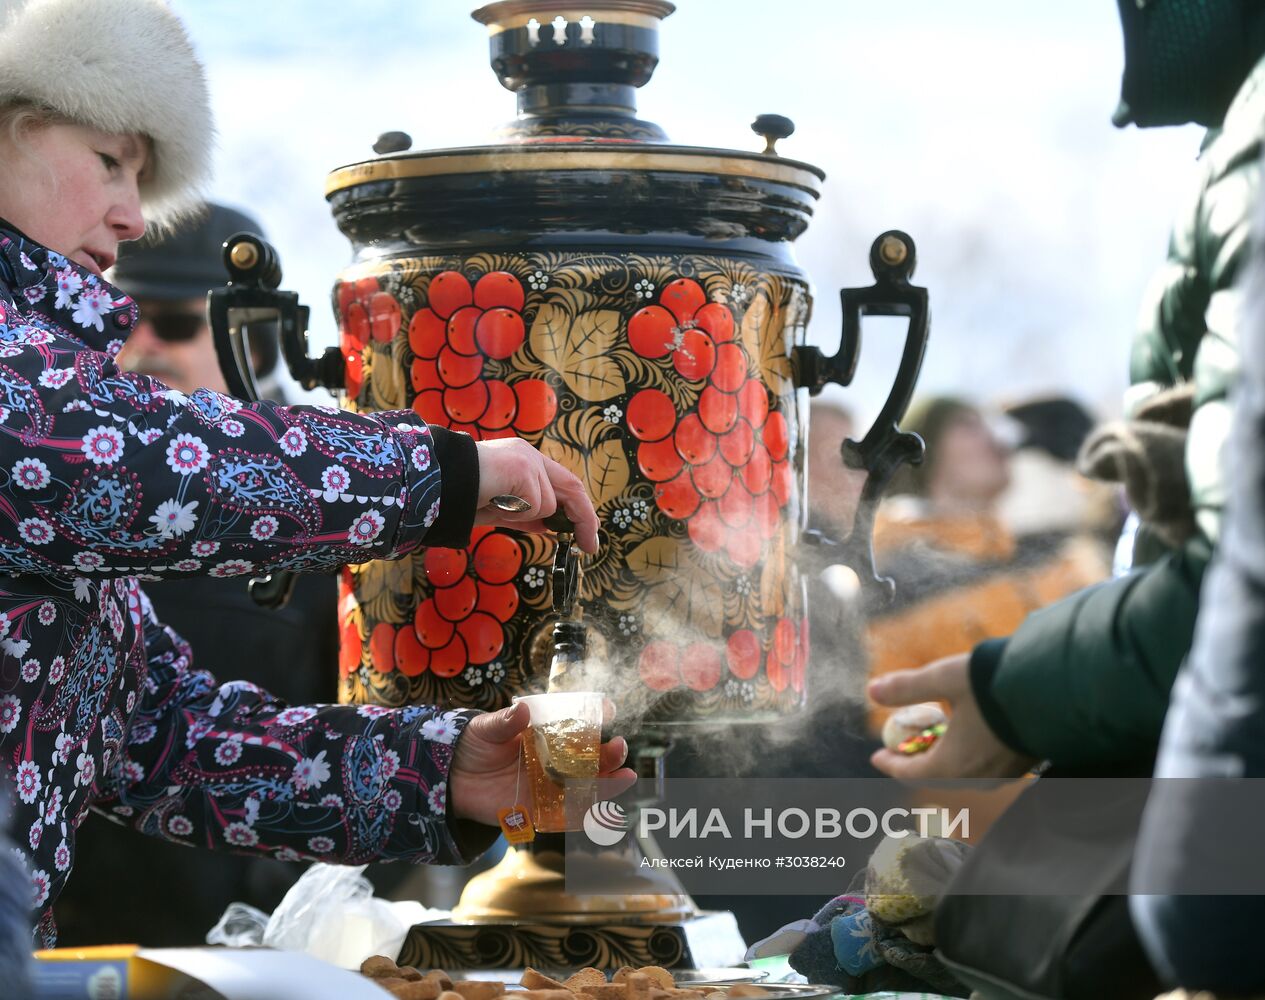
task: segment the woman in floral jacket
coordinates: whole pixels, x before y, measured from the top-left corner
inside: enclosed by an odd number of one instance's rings
[[[141,236],[147,214],[168,222],[186,210],[208,163],[211,126],[202,73],[178,21],[159,0],[28,0],[0,30],[0,758],[13,787],[15,835],[31,874],[39,937],[48,946],[56,939],[51,906],[72,867],[76,829],[92,807],[147,834],[190,845],[353,864],[379,858],[460,864],[492,842],[497,809],[511,802],[524,710],[485,715],[430,707],[287,706],[248,682],[221,683],[197,668],[188,645],[157,621],[137,580],[184,575],[236,576],[277,568],[308,570],[407,554],[423,544],[463,545],[476,520],[541,530],[540,519],[564,504],[588,550],[595,548],[597,520],[578,480],[520,440],[475,445],[468,437],[428,427],[410,412],[357,415],[324,407],[247,404],[204,389],[186,396],[149,377],[122,372],[113,359],[137,318],[137,305],[102,278],[120,242]],[[485,503],[502,492],[532,501],[526,515],[498,515]],[[619,739],[603,748],[603,771],[615,771],[626,749]],[[627,769],[617,772],[616,788],[633,780]]]

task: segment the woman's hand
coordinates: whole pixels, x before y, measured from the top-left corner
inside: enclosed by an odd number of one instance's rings
[[[507,709],[474,717],[458,739],[449,776],[449,788],[454,816],[494,826],[498,824],[498,812],[503,808],[529,801],[530,791],[524,763],[520,775],[521,735],[529,723],[530,713],[526,705],[520,703]],[[630,768],[620,766],[627,756],[627,744],[621,736],[601,745],[599,760],[599,776],[602,797],[614,797],[635,783],[637,777]]]
[[[561,507],[575,527],[576,539],[583,550],[593,554],[597,549],[598,519],[583,484],[574,474],[521,439],[510,438],[478,443],[480,483],[476,523],[499,525],[529,531],[545,531],[542,521]],[[521,513],[511,513],[489,506],[491,498],[507,494],[526,500],[531,506]]]
[[[918,669],[891,672],[875,679],[868,685],[868,694],[876,704],[893,707],[931,701],[948,702],[951,717],[945,733],[925,752],[913,756],[885,749],[877,750],[870,759],[874,767],[888,776],[907,782],[959,778],[1009,779],[1023,777],[1038,761],[1016,753],[998,739],[982,716],[970,685],[968,653],[942,659]]]

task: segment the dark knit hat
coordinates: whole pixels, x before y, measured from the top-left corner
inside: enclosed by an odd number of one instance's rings
[[[1067,463],[1074,463],[1081,446],[1095,426],[1095,420],[1085,407],[1069,397],[1048,397],[1010,405],[1003,408],[1003,413],[1020,424],[1022,430],[1017,447],[1042,450],[1058,460]]]
[[[1220,125],[1236,92],[1265,51],[1265,4],[1257,0],[1117,0],[1124,38],[1125,60],[1120,102],[1112,121],[1120,127],[1132,123],[1140,127],[1175,125],[1193,122],[1210,127]]]

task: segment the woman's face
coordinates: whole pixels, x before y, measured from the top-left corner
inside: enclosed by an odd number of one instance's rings
[[[951,419],[937,439],[932,479],[934,488],[943,495],[981,507],[991,504],[1006,488],[1009,482],[1009,455],[980,414],[974,411],[965,411]]]
[[[8,133],[0,134],[0,215],[32,239],[64,255],[99,275],[115,262],[119,242],[138,239],[146,228],[140,209],[139,186],[148,158],[148,142],[136,136],[106,133],[87,126],[68,124],[50,124],[29,129],[16,143]]]

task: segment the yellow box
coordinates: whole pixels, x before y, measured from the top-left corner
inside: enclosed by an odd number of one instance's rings
[[[37,951],[32,974],[35,1000],[222,1000],[222,994],[198,980],[139,954],[142,950],[138,945],[110,945],[79,948],[65,948]]]

